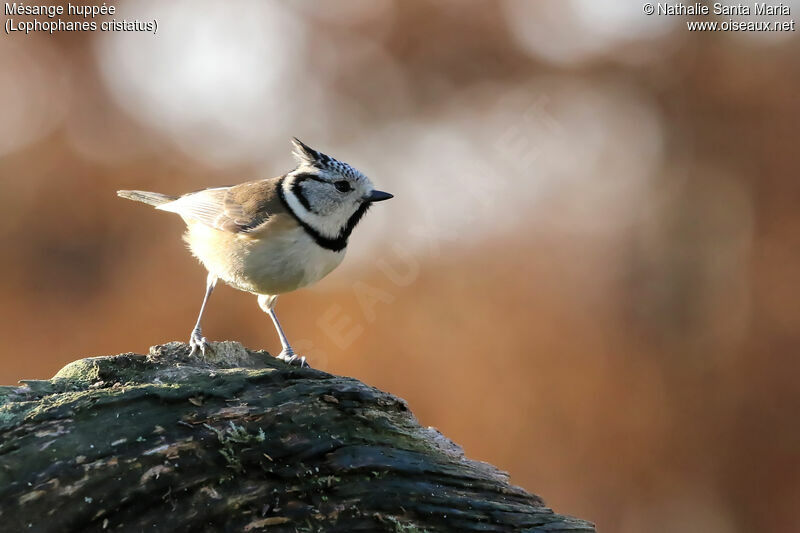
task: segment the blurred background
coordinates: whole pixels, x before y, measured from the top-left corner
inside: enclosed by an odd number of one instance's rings
[[[15,33],[0,38],[2,125],[0,132],[0,382],[49,377],[72,359],[146,349],[155,343],[188,339],[203,295],[205,272],[183,248],[181,219],[114,196],[120,188],[176,193],[282,174],[292,168],[291,135],[358,168],[397,198],[374,208],[354,233],[345,264],[318,285],[280,298],[278,312],[290,338],[316,368],[352,376],[406,398],[423,424],[436,426],[474,458],[492,462],[559,511],[590,519],[606,532],[692,532],[797,531],[800,526],[800,426],[797,421],[800,332],[800,221],[797,148],[800,141],[800,43],[796,33],[687,32],[685,17],[645,16],[638,1],[345,0],[336,2],[174,1],[117,2],[116,20],[157,20],[158,32]],[[224,287],[214,293],[204,323],[206,336],[278,352],[278,338],[253,296]]]

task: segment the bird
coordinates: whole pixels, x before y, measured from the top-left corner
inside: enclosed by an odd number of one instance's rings
[[[219,279],[236,289],[257,295],[258,305],[271,319],[277,332],[282,348],[277,358],[291,364],[307,366],[306,358],[294,352],[280,324],[275,311],[278,296],[316,283],[340,265],[345,255],[351,234],[372,204],[393,198],[392,194],[375,189],[371,181],[359,170],[310,147],[296,138],[292,138],[293,154],[298,164],[294,170],[277,177],[244,182],[238,185],[210,188],[178,196],[137,190],[119,190],[117,196],[151,205],[158,210],[174,213],[182,217],[188,227],[183,238],[191,252],[207,270],[206,289],[196,323],[190,334],[191,357],[199,352],[205,355],[210,345],[202,331],[201,322],[210,297]]]

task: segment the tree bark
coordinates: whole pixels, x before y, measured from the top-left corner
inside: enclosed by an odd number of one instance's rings
[[[186,344],[174,343],[152,347],[149,355],[127,354],[82,359],[69,364],[51,380],[24,381],[22,386],[0,387],[0,531],[86,532],[95,531],[343,531],[435,532],[444,531],[506,532],[595,531],[591,523],[553,513],[538,497],[508,483],[508,476],[490,465],[465,459],[462,450],[434,429],[420,427],[403,400],[352,379],[286,365],[263,352],[251,351],[234,342],[221,342],[205,357],[190,357]]]

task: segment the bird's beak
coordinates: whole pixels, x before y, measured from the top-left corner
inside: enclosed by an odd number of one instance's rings
[[[373,190],[369,195],[365,197],[365,200],[369,202],[377,202],[387,200],[393,198],[392,194],[386,192],[375,190]]]

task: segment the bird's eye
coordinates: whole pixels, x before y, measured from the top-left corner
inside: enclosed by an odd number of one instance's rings
[[[335,187],[338,191],[343,193],[351,190],[351,186],[350,186],[349,182],[345,181],[346,180],[342,180],[334,183]]]

